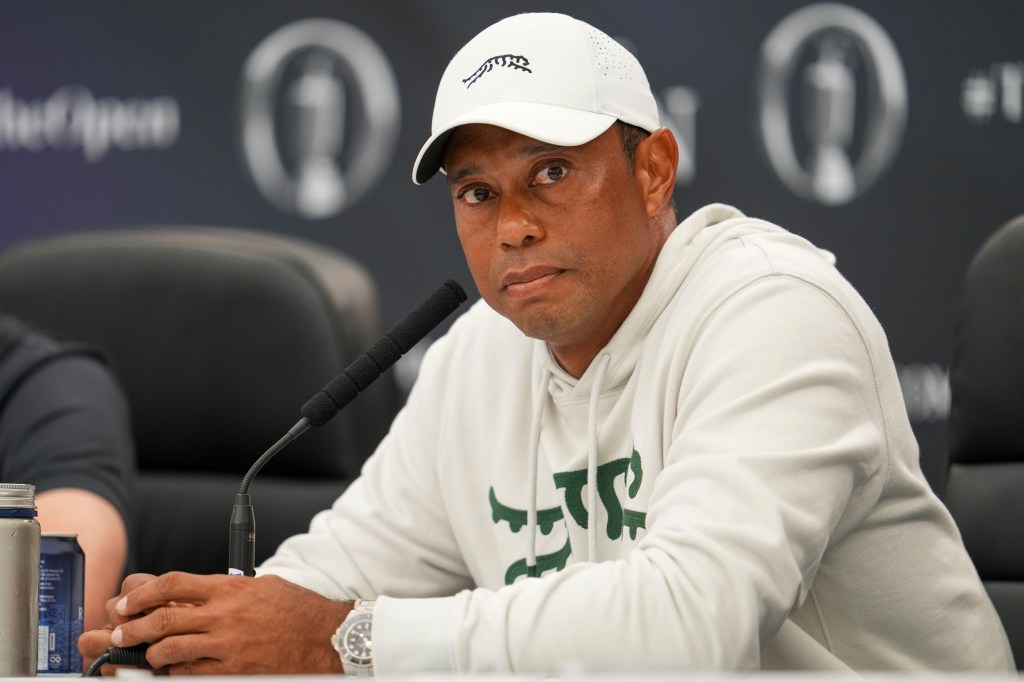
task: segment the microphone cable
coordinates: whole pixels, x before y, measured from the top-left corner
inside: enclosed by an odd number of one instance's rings
[[[147,669],[151,667],[145,657],[148,644],[141,644],[126,648],[111,647],[93,662],[82,677],[101,676],[100,671],[101,667],[106,664],[117,665],[126,665],[142,669]]]

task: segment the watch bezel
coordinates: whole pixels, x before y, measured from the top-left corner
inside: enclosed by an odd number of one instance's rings
[[[357,600],[353,608],[339,626],[331,638],[331,643],[338,654],[346,675],[368,676],[373,674],[372,616],[374,601]],[[368,645],[363,652],[356,651],[349,645],[348,638],[353,630],[365,623],[370,625],[369,633],[364,638]]]
[[[369,667],[372,663],[372,644],[368,647],[369,651],[364,654],[353,649],[349,642],[349,635],[361,625],[365,623],[372,625],[372,619],[370,614],[363,612],[353,613],[352,618],[347,618],[339,638],[341,646],[340,650],[345,660],[354,665],[364,667]]]

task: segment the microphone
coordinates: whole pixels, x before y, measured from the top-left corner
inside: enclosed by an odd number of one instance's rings
[[[465,291],[456,281],[449,279],[343,371],[303,405],[300,412],[303,417],[254,463],[243,479],[233,506],[229,527],[229,575],[255,575],[255,520],[248,489],[255,475],[277,452],[312,426],[319,427],[326,423],[462,304],[467,298]]]
[[[403,355],[407,352],[468,298],[461,286],[453,280],[448,280],[430,296],[320,391],[303,405],[300,413],[314,427],[322,426]]]

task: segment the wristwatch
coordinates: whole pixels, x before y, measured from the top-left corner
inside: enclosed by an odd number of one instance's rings
[[[331,639],[331,643],[339,655],[346,675],[357,676],[373,676],[372,616],[374,607],[374,601],[356,600],[354,607],[348,614]]]

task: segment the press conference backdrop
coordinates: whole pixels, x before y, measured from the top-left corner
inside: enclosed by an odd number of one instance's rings
[[[1014,0],[855,1],[832,3],[779,0],[512,2],[393,0],[383,3],[306,0],[180,0],[176,2],[9,0],[0,4],[0,247],[49,234],[108,227],[174,223],[245,227],[290,234],[340,249],[364,263],[379,283],[392,322],[449,276],[471,285],[452,222],[449,194],[440,180],[419,188],[410,182],[410,165],[429,130],[435,84],[454,51],[486,25],[516,11],[556,10],[575,14],[625,43],[644,64],[668,125],[676,131],[681,151],[676,198],[682,216],[709,202],[725,202],[783,225],[836,254],[839,266],[876,312],[887,331],[930,481],[942,485],[953,313],[962,277],[970,258],[991,230],[1024,210],[1024,3]]]

